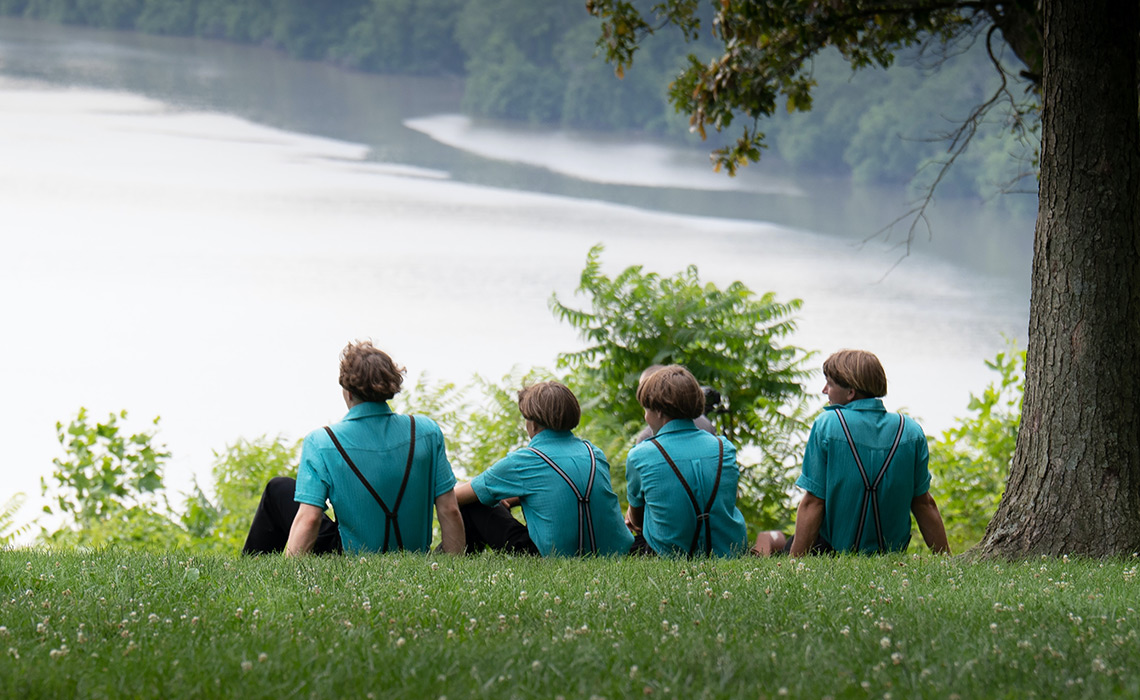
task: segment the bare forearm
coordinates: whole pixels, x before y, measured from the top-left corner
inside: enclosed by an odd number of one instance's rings
[[[949,554],[950,550],[944,524],[936,503],[928,493],[915,498],[912,502],[912,511],[925,542],[932,552]]]
[[[444,552],[457,555],[464,553],[466,545],[464,524],[456,498],[456,494],[454,490],[437,497],[435,502],[437,516],[439,520],[441,533],[441,548]]]
[[[825,501],[809,493],[808,492],[801,501],[797,511],[794,539],[789,554],[793,557],[800,557],[806,555],[815,543],[822,525]]]
[[[322,510],[314,506],[306,504],[301,504],[291,527],[285,550],[285,556],[298,556],[306,554],[312,551],[317,539],[323,514]]]
[[[460,506],[480,502],[472,488],[469,482],[457,484],[453,492],[456,501]]]

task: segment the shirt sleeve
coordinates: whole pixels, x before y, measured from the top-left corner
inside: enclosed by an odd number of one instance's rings
[[[931,484],[931,477],[928,466],[929,458],[929,454],[928,445],[924,434],[920,427],[915,423],[918,434],[918,438],[915,449],[916,453],[915,462],[915,489],[912,497],[916,497],[928,492]]]
[[[503,499],[518,496],[524,495],[518,472],[520,452],[516,451],[508,455],[471,480],[470,484],[479,501],[485,505],[493,505]]]
[[[627,499],[630,506],[638,508],[644,507],[645,503],[644,497],[642,491],[642,480],[641,476],[642,462],[638,455],[639,449],[636,447],[628,453],[626,464]]]
[[[312,505],[325,510],[328,496],[327,470],[321,457],[321,451],[318,445],[318,437],[315,432],[310,434],[303,440],[300,463],[298,469],[294,498],[295,502]]]
[[[433,499],[438,497],[454,489],[456,484],[456,479],[451,465],[446,454],[446,448],[442,433],[438,425],[429,420],[417,421],[417,430],[422,424],[430,439],[429,443],[433,449],[432,460],[435,487],[433,495]]]
[[[826,413],[813,423],[805,451],[802,472],[795,485],[817,497],[826,500],[827,468],[827,453],[824,438],[825,429],[823,425],[826,418]]]

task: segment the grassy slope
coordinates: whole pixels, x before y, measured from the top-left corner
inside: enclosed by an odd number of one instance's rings
[[[440,697],[824,697],[989,697],[1137,695],[1140,691],[1136,560],[1101,562],[1043,560],[999,565],[925,557],[710,561],[548,561],[485,556],[462,560],[414,555],[292,560],[148,555],[130,552],[64,553],[25,550],[0,553],[0,695],[7,697]]]

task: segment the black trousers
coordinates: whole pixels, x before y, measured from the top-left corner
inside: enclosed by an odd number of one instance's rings
[[[816,540],[807,554],[813,554],[813,555],[836,554],[836,550],[825,540],[821,536],[817,536]],[[785,545],[782,551],[784,554],[790,553],[792,545],[794,539],[794,535],[787,535]]]
[[[276,553],[285,549],[293,521],[299,509],[299,504],[293,500],[296,480],[286,477],[274,477],[267,485],[256,510],[242,553],[244,555],[252,555]],[[324,514],[313,552],[318,554],[343,552],[337,523]]]
[[[656,556],[656,552],[649,545],[643,534],[635,534],[633,542],[630,549],[629,554],[635,556]]]
[[[477,502],[460,507],[466,535],[466,552],[471,553],[482,551],[485,547],[509,553],[539,555],[539,551],[531,539],[526,526],[515,519],[504,505],[487,506]]]

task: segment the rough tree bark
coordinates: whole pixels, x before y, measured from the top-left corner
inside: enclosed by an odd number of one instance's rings
[[[1044,58],[1040,207],[1036,226],[1025,401],[1019,437],[1005,496],[977,551],[982,556],[1016,557],[1039,554],[1104,556],[1140,552],[1140,246],[1140,126],[1138,116],[1137,63],[1140,32],[1140,9],[1136,0],[1043,0]]]

